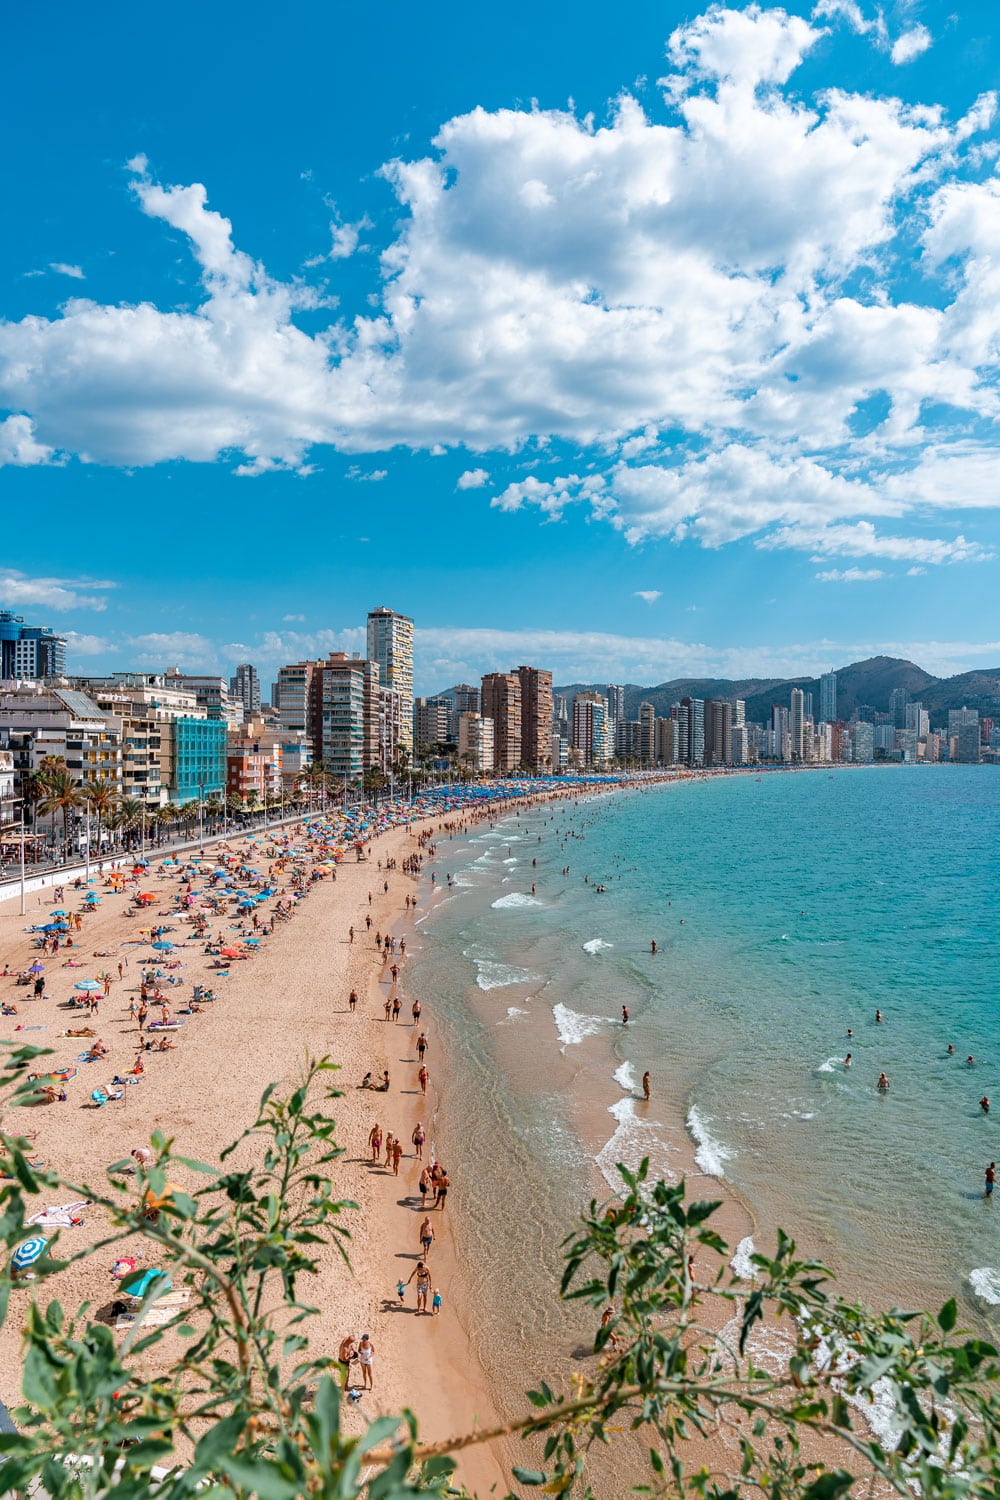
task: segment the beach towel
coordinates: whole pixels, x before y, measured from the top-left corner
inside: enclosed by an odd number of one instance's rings
[[[69,1227],[82,1224],[81,1211],[89,1205],[89,1200],[82,1200],[59,1206],[49,1206],[27,1219],[27,1223],[32,1226]]]

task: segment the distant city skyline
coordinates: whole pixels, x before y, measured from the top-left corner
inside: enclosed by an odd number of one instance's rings
[[[445,1],[431,12],[311,12],[308,50],[252,0],[238,29],[179,0],[166,37],[153,16],[111,9],[63,17],[57,36],[38,7],[10,15],[11,54],[46,60],[11,75],[0,108],[18,150],[4,163],[12,228],[0,245],[0,460],[6,513],[0,604],[65,634],[74,670],[163,669],[226,675],[253,661],[266,683],[282,662],[364,647],[365,613],[382,596],[416,621],[414,692],[540,660],[561,680],[657,682],[679,675],[811,675],[879,651],[911,658],[939,674],[1000,663],[991,602],[1000,592],[997,415],[996,168],[1000,19],[974,0],[876,8],[872,0],[805,0],[730,8],[623,0],[611,28],[597,0],[581,0],[571,19],[511,0],[499,38],[487,15]],[[259,35],[269,35],[269,67],[260,75]]]

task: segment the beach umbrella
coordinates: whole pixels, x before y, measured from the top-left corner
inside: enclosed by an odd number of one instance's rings
[[[234,948],[226,948],[219,951],[222,957],[233,958],[239,956],[239,950]]]
[[[165,1293],[171,1289],[170,1277],[160,1269],[149,1268],[134,1280],[127,1278],[128,1286],[123,1282],[122,1289],[126,1295],[140,1299],[157,1283],[162,1283],[158,1290]],[[149,1192],[145,1194],[144,1205],[155,1212],[168,1201],[171,1195],[167,1190],[160,1198]],[[168,1191],[174,1185],[167,1184]]]
[[[28,973],[43,973],[45,965],[37,961],[29,967]]]
[[[51,911],[50,916],[57,918],[69,915],[65,909],[55,909]]]
[[[47,1238],[40,1236],[33,1236],[20,1244],[14,1251],[11,1258],[11,1265],[14,1270],[22,1271],[34,1264],[44,1255],[48,1244]]]
[[[152,947],[156,950],[166,951],[172,949],[174,945],[168,941],[157,941],[152,944]]]
[[[76,983],[74,987],[77,991],[92,992],[100,990],[103,986],[95,980],[85,980]]]
[[[252,938],[245,941],[245,946],[249,947],[253,946],[254,947],[258,946],[261,940],[256,938]]]

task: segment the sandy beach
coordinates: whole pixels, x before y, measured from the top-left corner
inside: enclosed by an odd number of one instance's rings
[[[136,936],[151,916],[124,917],[128,898],[102,886],[99,911],[87,915],[73,948],[45,958],[46,997],[36,1000],[11,977],[0,980],[2,999],[18,1009],[0,1024],[4,1041],[52,1047],[54,1056],[39,1067],[76,1064],[67,1102],[8,1112],[6,1126],[31,1136],[38,1156],[75,1180],[101,1186],[103,1168],[160,1130],[175,1137],[185,1154],[210,1162],[255,1112],[260,1093],[269,1081],[295,1082],[306,1056],[329,1055],[342,1069],[335,1082],[345,1095],[330,1105],[346,1155],[334,1170],[344,1197],[361,1205],[350,1215],[352,1275],[332,1248],[322,1253],[320,1275],[304,1295],[327,1311],[310,1329],[315,1346],[334,1356],[343,1334],[369,1332],[376,1346],[372,1392],[345,1418],[349,1422],[411,1407],[432,1441],[491,1421],[488,1397],[456,1315],[455,1256],[447,1211],[439,1213],[433,1260],[447,1309],[437,1318],[397,1313],[396,1281],[416,1265],[419,1196],[411,1133],[419,1117],[432,1141],[436,1068],[425,1101],[419,1093],[411,1016],[386,1026],[382,1004],[392,982],[372,939],[376,929],[405,931],[405,897],[416,892],[414,877],[377,868],[416,850],[420,824],[376,839],[366,862],[345,859],[334,880],[319,881],[290,921],[279,926],[251,961],[234,962],[226,979],[214,975],[199,943],[174,950],[185,984],[168,993],[174,1005],[199,982],[212,984],[219,999],[187,1020],[172,1051],[145,1055],[145,1079],[103,1108],[90,1107],[90,1090],[132,1067],[140,1037],[128,1003],[138,997],[141,962],[156,956]],[[89,1298],[99,1315],[115,1297],[110,1254],[79,1263],[44,1288],[70,1308]],[[11,901],[0,910],[0,956],[13,971],[38,958],[23,928],[52,908],[48,895],[20,919]],[[19,1400],[19,1321],[15,1311],[0,1336],[0,1397],[11,1407]],[[368,1163],[367,1134],[375,1117],[407,1144],[399,1175]],[[63,1008],[76,982],[106,969],[116,975],[94,1018]],[[107,1057],[89,1064],[75,1061],[89,1041],[63,1036],[67,1027],[90,1024],[108,1048]],[[101,1237],[103,1215],[83,1210],[83,1225],[62,1231],[74,1250]],[[462,1470],[482,1493],[502,1475],[477,1449]],[[164,897],[152,911],[166,909],[176,880],[153,864],[141,883]],[[356,1088],[365,1072],[388,1067],[394,1076],[388,1096]],[[67,888],[64,905],[71,913],[80,907],[82,892]],[[361,997],[355,1014],[347,1006],[352,987]],[[433,1016],[420,1018],[433,1046]],[[63,969],[67,952],[84,966]],[[406,1299],[411,1314],[416,1301],[412,1283]],[[185,940],[174,917],[171,938]],[[119,983],[118,960],[129,962]]]

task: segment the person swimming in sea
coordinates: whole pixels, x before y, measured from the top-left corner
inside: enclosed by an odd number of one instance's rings
[[[845,1069],[851,1068],[852,1062],[852,1054],[848,1052],[845,1058],[844,1065]]]
[[[891,1086],[890,1081],[884,1071],[879,1073],[879,1077],[877,1087],[880,1091],[887,1091]]]
[[[984,1095],[979,1102],[981,1110],[987,1115],[990,1111],[990,1101],[988,1096]]]

